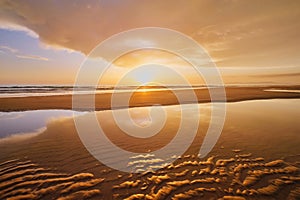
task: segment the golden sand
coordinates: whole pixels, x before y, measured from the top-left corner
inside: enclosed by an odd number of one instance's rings
[[[49,109],[72,109],[72,95],[61,95],[59,96],[47,96],[25,97],[18,97],[0,98],[0,111],[22,111],[26,110]],[[288,86],[275,87],[268,86],[264,87],[227,87],[226,90],[227,102],[234,102],[246,100],[264,99],[285,98],[300,98],[300,93],[274,92],[265,90],[272,89],[278,89],[299,90],[299,86]],[[168,90],[164,91],[140,92],[135,92],[131,98],[129,107],[151,106],[156,104],[167,105],[174,105],[178,104],[178,100],[172,91]],[[111,108],[111,94],[107,93],[108,94],[95,94],[95,110],[106,110]],[[208,89],[194,89],[199,103],[210,102],[210,95]],[[120,93],[115,96],[120,99],[124,98],[124,94]],[[183,95],[191,93],[183,90],[181,93]],[[213,91],[218,92],[219,88],[214,88]],[[187,103],[191,100],[187,97],[185,101]],[[122,108],[124,105],[120,105]]]
[[[297,109],[298,99],[289,100],[269,100],[229,103],[225,124],[222,134],[216,145],[206,158],[202,159],[198,158],[198,152],[209,123],[209,117],[204,117],[193,143],[184,155],[176,155],[177,161],[154,172],[141,171],[140,166],[158,166],[163,162],[150,153],[133,157],[128,164],[140,170],[141,174],[126,173],[110,168],[93,158],[82,144],[76,132],[73,118],[62,118],[49,122],[45,131],[27,138],[13,138],[0,142],[0,199],[159,199],[296,199],[300,199],[300,177],[299,173],[300,161],[299,130],[298,119],[299,113]],[[172,137],[162,133],[157,136],[165,139],[148,142],[132,141],[134,145],[124,143],[124,137],[114,123],[109,123],[111,116],[110,111],[101,111],[96,114],[103,123],[104,128],[110,131],[110,139],[125,149],[140,152],[144,149],[157,149]],[[176,115],[173,113],[163,132],[172,130]],[[201,112],[209,114],[210,107],[203,104]]]

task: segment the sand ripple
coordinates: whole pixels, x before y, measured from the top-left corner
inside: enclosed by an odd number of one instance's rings
[[[58,199],[62,200],[73,199],[125,199],[129,200],[138,199],[147,199],[151,200],[168,199],[176,200],[183,199],[230,199],[234,200],[255,199],[300,199],[300,184],[299,165],[285,161],[284,159],[268,161],[260,157],[255,157],[251,154],[239,154],[241,151],[235,151],[233,156],[228,158],[223,158],[216,156],[212,156],[204,160],[194,155],[178,156],[178,160],[174,163],[160,170],[147,172],[140,174],[121,174],[109,168],[102,170],[99,174],[95,175],[87,171],[81,173],[71,174],[58,172],[52,169],[45,168],[29,160],[9,160],[0,164],[0,199]],[[146,164],[150,163],[154,165],[162,162],[150,154],[145,157],[141,156],[136,156],[130,161],[130,165]]]
[[[98,189],[89,189],[98,185],[105,180],[101,178],[95,178],[93,174],[89,173],[81,173],[70,175],[56,172],[53,170],[42,168],[28,160],[28,161],[11,160],[0,164],[0,199],[20,200],[21,199],[43,199],[50,196],[55,199],[57,198],[61,200],[72,199],[85,199],[97,195],[101,195],[101,191]]]
[[[283,160],[276,160],[265,162],[265,159],[260,157],[253,157],[252,153],[238,154],[241,150],[234,150],[235,155],[230,158],[220,158],[213,156],[205,160],[199,160],[195,157],[191,156],[179,157],[180,162],[167,167],[168,170],[159,170],[156,172],[145,174],[139,178],[139,184],[136,189],[140,193],[135,193],[127,195],[123,193],[123,190],[114,190],[118,193],[117,197],[121,199],[154,199],[171,199],[175,200],[182,199],[231,199],[235,200],[254,199],[271,199],[278,198],[280,199],[290,197],[290,199],[299,199],[300,195],[299,191],[300,183],[299,168]],[[147,188],[142,188],[147,184]]]

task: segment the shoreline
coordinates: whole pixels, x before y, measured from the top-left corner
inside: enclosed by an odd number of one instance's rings
[[[3,112],[37,110],[59,109],[72,110],[72,95],[62,95],[58,96],[40,96],[16,97],[0,98],[0,111]],[[300,89],[300,86],[289,86],[277,87],[269,86],[267,87],[229,87],[225,88],[226,94],[226,102],[235,102],[249,100],[267,99],[290,98],[300,98],[300,93],[293,93],[276,91],[264,91],[267,90],[278,90],[282,89],[289,90],[296,90]],[[134,92],[130,99],[129,104],[120,103],[118,106],[113,108],[113,109],[117,109],[131,107],[138,107],[151,106],[157,104],[165,106],[168,105],[175,105],[180,104],[172,91],[166,91]],[[112,94],[104,93],[106,94],[95,94],[95,110],[98,111],[112,109],[111,102]],[[197,97],[197,103],[207,103],[211,102],[209,91],[208,89],[194,89],[195,94]],[[182,104],[194,103],[196,102],[187,95],[190,94],[190,90],[184,90],[177,93],[185,97],[183,102],[179,102]],[[126,92],[122,93],[118,93],[114,94],[117,99],[124,99],[129,93]],[[80,111],[87,110],[85,111],[91,110],[90,106],[86,104],[83,108],[74,109]],[[84,101],[91,95],[80,95],[80,100]],[[214,102],[224,102],[224,99],[219,98]],[[219,88],[213,88],[214,92],[218,92]]]
[[[204,199],[215,198],[221,198],[228,193],[230,186],[235,192],[242,189],[248,193],[244,195],[237,192],[231,193],[232,197],[258,198],[260,199],[277,197],[283,199],[297,192],[299,176],[299,140],[298,111],[299,100],[282,103],[274,101],[264,102],[244,102],[250,99],[299,98],[300,94],[275,92],[267,92],[262,88],[254,88],[243,91],[227,88],[228,101],[236,102],[240,99],[245,103],[227,103],[226,118],[221,135],[211,152],[204,158],[199,158],[198,153],[210,124],[210,106],[200,108],[202,116],[195,137],[183,155],[176,154],[177,160],[171,164],[155,172],[127,173],[108,167],[105,163],[94,158],[83,144],[77,131],[74,119],[62,117],[48,122],[45,130],[38,134],[27,137],[16,137],[0,141],[1,152],[0,157],[1,168],[7,170],[0,174],[1,184],[0,195],[1,199],[35,194],[29,199],[50,199],[54,196],[66,196],[77,195],[82,191],[86,194],[91,191],[95,191],[93,199],[121,199],[132,198],[143,188],[143,193],[152,194],[155,199],[159,193],[175,198],[177,194],[186,195],[185,191],[195,191],[200,188]],[[134,138],[129,136],[118,127],[113,121],[113,116],[111,112],[97,112],[97,118],[110,141],[118,147],[138,155],[131,157],[127,164],[135,170],[140,170],[141,164],[150,167],[161,166],[161,161],[152,152],[162,147],[172,140],[178,128],[180,112],[173,108],[169,108],[168,119],[162,131],[150,138]],[[152,93],[136,94],[131,104],[138,103],[138,100],[157,101],[165,101],[171,94]],[[122,161],[123,158],[116,157],[104,146],[98,145],[108,159],[110,163]],[[33,107],[37,107],[37,102],[30,102],[29,99],[20,98],[19,103],[26,102]],[[204,92],[197,92],[202,101],[207,100]],[[190,110],[190,123],[192,123],[196,110]],[[135,115],[136,119],[146,117],[138,111]],[[180,140],[172,151],[178,148],[183,144]],[[87,135],[92,127],[86,124],[86,131]],[[185,134],[190,134],[190,128],[186,127]],[[44,101],[49,103],[49,98],[45,96]],[[155,180],[160,178],[161,183],[157,184]],[[27,124],[32,126],[34,118]],[[61,104],[60,98],[58,98],[56,104]],[[256,175],[253,171],[262,172]],[[142,182],[147,182],[146,188]],[[40,185],[37,191],[36,183]],[[137,106],[144,106],[143,102]],[[255,192],[251,197],[250,192]],[[16,121],[15,126],[20,125]]]

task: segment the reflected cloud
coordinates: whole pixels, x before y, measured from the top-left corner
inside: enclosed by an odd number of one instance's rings
[[[63,117],[72,117],[74,113],[74,115],[79,115],[84,113],[67,110],[39,110],[35,111],[13,112],[0,112],[0,138],[4,138],[10,136],[14,138],[21,138],[25,136],[25,133],[33,133],[30,135],[34,135],[34,133],[39,132],[46,128],[46,124],[51,120]],[[18,134],[21,135],[23,136],[18,136]]]

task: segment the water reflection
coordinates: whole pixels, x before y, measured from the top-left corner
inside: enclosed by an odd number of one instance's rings
[[[85,114],[82,112],[77,112],[69,110],[35,110],[35,111],[13,112],[0,112],[0,138],[2,138],[10,136],[15,134],[28,133],[36,132],[38,130],[46,127],[46,125],[49,120],[61,117],[70,117],[74,115],[72,114],[76,115]]]
[[[263,91],[276,92],[280,92],[295,93],[300,93],[300,90],[294,90],[280,89],[267,89]]]

